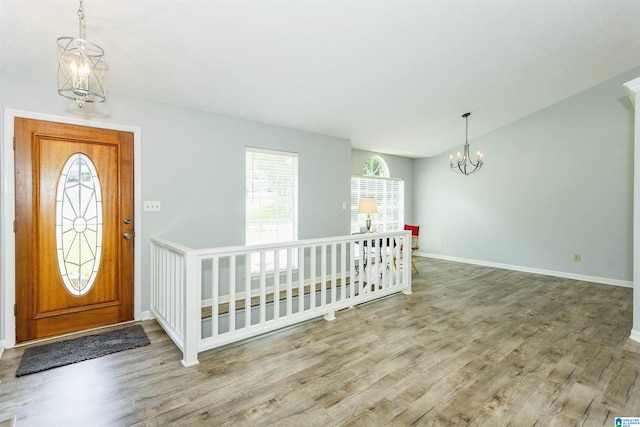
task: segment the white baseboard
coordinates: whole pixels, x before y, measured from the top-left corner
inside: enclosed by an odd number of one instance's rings
[[[0,340],[0,360],[1,358],[5,347],[4,346],[4,340]]]
[[[414,255],[431,258],[451,261],[484,266],[524,272],[583,281],[610,285],[633,288],[633,282],[615,279],[592,276],[582,275],[571,273],[548,270],[505,264],[469,259],[454,257],[443,255],[420,252],[416,252]]]
[[[640,330],[633,330],[633,328],[631,332],[630,339],[631,339],[639,343],[640,343]]]
[[[154,319],[154,318],[150,311],[143,311],[142,313],[141,311],[141,316],[140,320],[144,321],[145,320],[149,320]]]

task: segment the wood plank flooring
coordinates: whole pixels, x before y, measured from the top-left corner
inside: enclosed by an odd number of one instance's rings
[[[632,320],[632,289],[429,259],[416,258],[420,274],[413,274],[413,295],[401,294],[337,313],[336,321],[315,320],[276,333],[201,354],[199,366],[182,368],[180,352],[154,321],[142,322],[152,345],[20,378],[14,377],[23,348],[5,350],[0,363],[0,420],[17,414],[17,426],[306,426],[614,426],[614,416],[640,416],[640,344],[628,339]]]

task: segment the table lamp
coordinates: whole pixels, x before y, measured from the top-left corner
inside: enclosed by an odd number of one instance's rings
[[[359,200],[358,213],[361,214],[367,213],[366,223],[367,233],[370,233],[371,223],[371,219],[370,214],[379,212],[377,210],[376,202],[374,198],[362,198]]]

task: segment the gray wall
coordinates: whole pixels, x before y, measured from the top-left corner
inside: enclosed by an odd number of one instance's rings
[[[351,175],[362,175],[365,162],[372,156],[378,156],[385,160],[389,169],[391,178],[399,178],[404,180],[405,194],[405,204],[404,209],[405,223],[413,223],[414,197],[414,188],[413,184],[414,164],[413,159],[403,157],[377,153],[354,149],[351,152]]]
[[[468,177],[456,176],[448,167],[449,152],[433,158],[413,160],[395,156],[381,155],[388,163],[392,176],[405,179],[405,221],[421,224],[421,251],[438,255],[627,281],[632,281],[633,120],[634,110],[621,84],[640,76],[640,67],[482,137],[473,139],[473,122],[482,116],[472,114],[470,122],[471,149],[484,152],[485,166],[479,174]],[[55,84],[4,73],[0,77],[0,107],[140,127],[142,136],[142,194],[139,200],[161,200],[163,212],[142,214],[142,235],[137,238],[142,247],[142,310],[148,310],[148,237],[158,235],[196,247],[243,244],[244,234],[244,147],[251,146],[300,152],[300,239],[349,234],[349,211],[341,208],[343,201],[349,205],[349,177],[361,173],[364,160],[374,153],[351,149],[349,141],[111,94],[106,104],[87,106],[81,110],[55,93]],[[581,253],[582,262],[573,262],[573,253]]]
[[[0,107],[115,124],[140,127],[142,139],[142,193],[139,200],[157,200],[162,202],[162,212],[142,214],[142,236],[136,236],[137,244],[142,245],[142,311],[149,310],[149,237],[159,236],[196,248],[213,247],[244,244],[245,150],[247,146],[299,152],[299,239],[335,236],[349,234],[349,210],[342,210],[342,203],[350,201],[351,150],[349,141],[331,137],[207,113],[108,93],[108,100],[105,104],[88,105],[79,110],[73,102],[57,95],[55,82],[41,81],[2,72],[0,76]],[[1,286],[16,286],[13,282]]]
[[[633,124],[634,110],[622,84],[640,75],[639,67],[480,138],[473,139],[473,121],[482,119],[480,114],[470,116],[470,149],[483,151],[485,164],[481,171],[471,176],[456,175],[449,169],[449,155],[461,149],[465,140],[460,140],[460,147],[432,158],[416,160],[414,167],[415,220],[422,224],[420,243],[421,251],[442,256],[627,281],[632,281]],[[573,253],[581,253],[581,262],[573,262]]]

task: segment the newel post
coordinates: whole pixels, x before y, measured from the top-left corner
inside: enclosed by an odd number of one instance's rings
[[[194,251],[187,251],[185,255],[184,288],[184,293],[185,303],[183,307],[184,311],[184,337],[183,360],[180,362],[186,367],[192,366],[198,364],[198,347],[201,334],[200,286],[199,279],[200,270],[197,257]]]
[[[411,248],[412,242],[412,238],[411,231],[406,231],[404,238],[404,242],[408,242],[408,248],[406,243],[403,248],[402,254],[403,278],[406,288],[403,293],[408,295],[412,294],[412,254]]]

